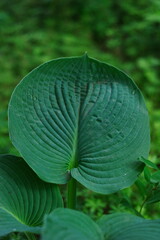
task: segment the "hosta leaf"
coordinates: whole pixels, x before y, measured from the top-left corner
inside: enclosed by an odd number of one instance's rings
[[[67,209],[59,209],[61,208],[54,210],[50,215],[46,216],[44,226],[42,230],[42,240],[94,240],[102,240],[104,239],[101,231],[97,224],[91,219],[86,215],[82,213],[75,210]]]
[[[42,65],[34,70],[25,77],[16,88],[12,96],[9,106],[9,129],[12,142],[19,151],[26,161],[43,180],[59,184],[67,183],[71,176],[88,188],[96,192],[103,193],[112,193],[129,186],[136,180],[137,176],[142,170],[144,165],[138,158],[148,156],[149,146],[149,126],[148,115],[143,98],[138,88],[129,77],[117,69],[109,65],[100,62],[85,55],[84,57],[64,58],[53,60]]]
[[[8,155],[0,155],[0,214],[0,236],[9,233],[14,229],[18,231],[26,231],[26,229],[33,231],[34,227],[37,233],[37,226],[41,226],[44,215],[50,212],[57,207],[62,207],[62,199],[59,190],[57,186],[53,184],[43,182],[29,167],[22,158],[14,156]]]
[[[122,213],[115,213],[117,214],[105,215],[98,221],[98,224],[102,231],[104,235],[104,239],[107,240],[159,240],[160,232],[160,219],[156,220],[147,220],[130,214]]]

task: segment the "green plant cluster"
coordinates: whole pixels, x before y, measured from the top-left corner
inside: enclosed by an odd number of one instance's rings
[[[124,1],[110,0],[106,1],[88,0],[84,1],[78,0],[40,0],[37,4],[37,0],[25,0],[21,1],[15,0],[1,0],[0,5],[0,64],[1,68],[0,75],[0,152],[3,153],[19,154],[10,142],[8,134],[7,111],[9,99],[14,88],[25,75],[35,67],[40,64],[51,59],[61,56],[73,56],[82,55],[86,50],[91,56],[114,65],[122,69],[130,75],[135,81],[144,94],[150,117],[151,141],[150,159],[158,165],[160,154],[159,150],[160,142],[160,107],[159,103],[160,89],[160,48],[159,42],[160,36],[160,4],[159,0],[141,0],[137,2],[130,0]],[[79,201],[77,207],[95,219],[99,217],[101,213],[106,214],[119,211],[126,211],[133,212],[133,208],[139,211],[139,207],[145,200],[148,195],[146,189],[150,190],[148,183],[142,174],[138,181],[130,188],[108,196],[97,194],[79,185],[78,190]],[[145,204],[142,210],[143,215],[148,218],[159,218],[160,206],[158,202],[150,206],[150,204]],[[66,201],[65,196],[64,192],[64,201]]]
[[[60,58],[44,63],[29,73],[16,87],[11,97],[8,109],[9,129],[10,139],[22,157],[6,154],[0,154],[0,238],[8,234],[8,238],[35,240],[40,238],[46,240],[68,240],[80,239],[89,240],[118,240],[125,239],[158,240],[160,232],[160,219],[146,219],[143,210],[146,206],[160,202],[160,171],[158,166],[147,159],[150,147],[150,140],[149,117],[142,93],[131,78],[116,68],[92,58],[85,54],[80,57]],[[95,193],[103,194],[105,198],[93,199],[86,195],[85,208],[77,212],[77,196],[81,197],[82,192],[77,194],[77,183]],[[143,200],[137,207],[129,196],[123,192],[136,181],[135,185]],[[116,195],[116,201],[111,203],[108,209],[104,212],[106,205],[105,197],[110,195],[113,200]],[[58,188],[63,184],[68,188],[64,191]],[[87,215],[82,212],[87,212],[87,206],[91,212]],[[98,219],[93,220],[96,214]],[[112,212],[108,210],[112,208]]]

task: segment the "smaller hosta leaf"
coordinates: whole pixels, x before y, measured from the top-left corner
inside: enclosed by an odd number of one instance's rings
[[[160,170],[152,174],[152,177],[151,175],[150,181],[153,183],[159,183],[160,181]]]
[[[31,232],[36,234],[40,234],[41,227],[30,227],[24,224],[19,221],[13,216],[12,215],[1,208],[0,209],[0,237],[8,234],[12,232]]]
[[[104,239],[107,240],[159,240],[160,234],[160,219],[156,220],[147,220],[127,213],[115,213],[117,214],[105,215],[98,221],[98,225],[99,225],[104,235]]]
[[[9,233],[14,229],[25,231],[29,229],[33,230],[33,228],[41,225],[43,220],[44,214],[49,213],[57,207],[62,207],[62,199],[59,190],[57,186],[53,184],[43,182],[24,161],[22,158],[14,156],[8,155],[1,155],[0,158],[0,209],[2,213],[0,217],[0,222],[2,227],[0,229],[0,236]]]
[[[42,232],[42,240],[103,240],[102,232],[96,223],[86,215],[82,213],[75,210],[59,208],[59,209],[54,210],[50,215],[46,216],[43,229]]]

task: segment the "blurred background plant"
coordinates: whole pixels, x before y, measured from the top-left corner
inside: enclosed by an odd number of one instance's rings
[[[160,159],[160,0],[140,0],[136,2],[133,0],[122,1],[112,0],[87,0],[83,1],[79,0],[25,0],[21,1],[17,0],[1,0],[0,3],[0,106],[0,153],[17,153],[9,140],[7,122],[7,108],[9,99],[14,88],[27,73],[40,64],[57,57],[74,56],[82,55],[86,50],[90,56],[109,63],[121,69],[131,76],[143,92],[150,115],[151,129],[151,144],[150,159],[154,162],[158,164],[158,158]],[[95,218],[103,213],[122,209],[132,203],[136,209],[142,201],[142,196],[132,196],[137,192],[135,184],[130,190],[124,190],[117,194],[106,197],[92,193],[80,187],[79,194],[80,199],[79,203],[81,208]],[[143,213],[156,218],[159,208],[159,204],[155,208],[149,209]],[[125,200],[119,196],[125,194]]]

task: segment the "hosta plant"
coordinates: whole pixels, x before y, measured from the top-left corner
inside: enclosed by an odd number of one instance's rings
[[[114,67],[91,58],[86,53],[83,57],[61,58],[42,64],[27,75],[18,85],[13,92],[9,105],[9,130],[11,141],[22,157],[1,154],[0,161],[0,237],[12,232],[24,232],[29,239],[36,239],[40,235],[43,240],[91,239],[99,240],[152,239],[158,240],[160,233],[160,220],[147,220],[139,216],[135,216],[127,213],[121,213],[104,215],[96,223],[88,216],[76,210],[76,181],[92,191],[102,194],[109,194],[117,192],[132,185],[143,170],[145,165],[145,175],[148,182],[157,189],[156,194],[150,194],[143,205],[148,201],[153,202],[156,197],[160,200],[159,188],[160,174],[157,166],[147,160],[150,146],[149,121],[148,114],[142,94],[134,82],[125,74]],[[67,184],[67,206],[63,206],[63,201],[59,189],[60,184]],[[147,166],[156,168],[152,175]]]

